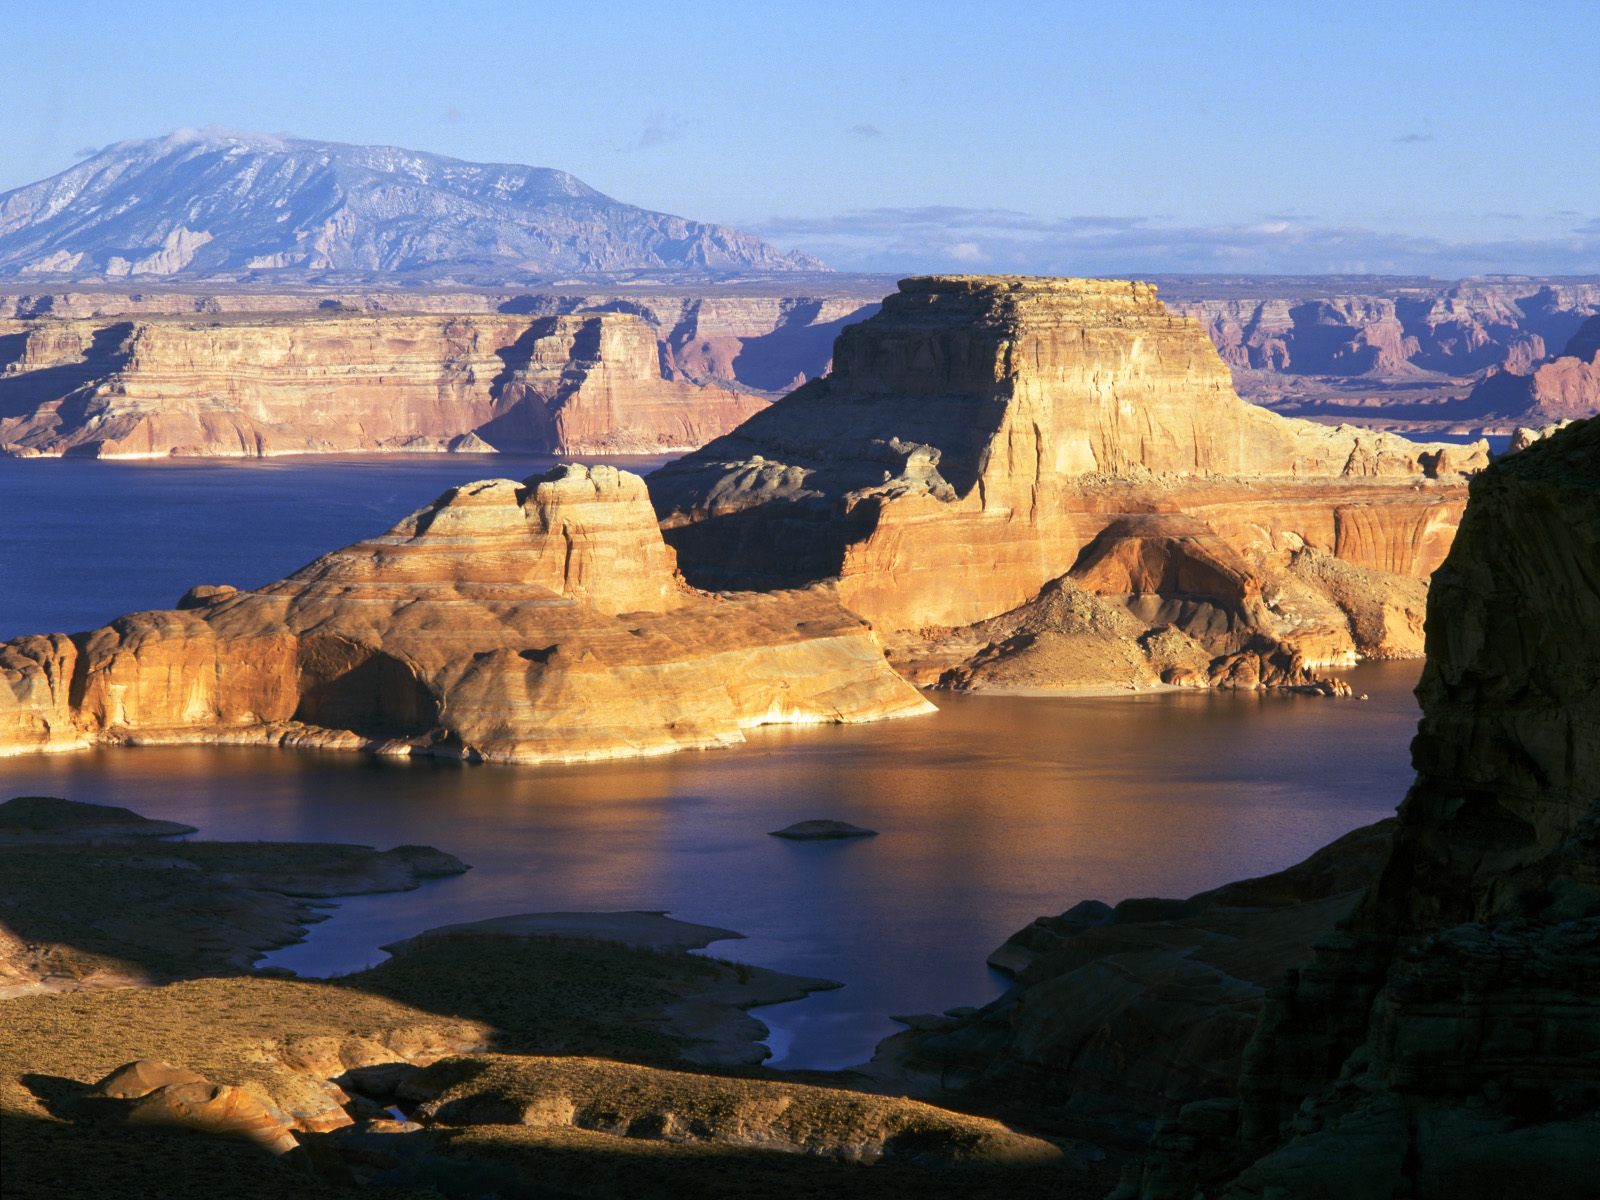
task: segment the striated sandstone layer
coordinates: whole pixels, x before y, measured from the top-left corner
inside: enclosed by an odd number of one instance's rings
[[[1011,277],[933,277],[906,280],[875,317],[845,329],[836,343],[833,373],[792,393],[726,436],[652,474],[649,485],[665,530],[691,580],[719,586],[787,586],[835,576],[843,602],[886,631],[958,630],[1025,605],[1049,582],[1093,566],[1080,558],[1118,521],[1188,516],[1251,577],[1229,586],[1249,611],[1248,625],[1311,664],[1352,663],[1358,647],[1338,597],[1287,570],[1292,554],[1309,549],[1368,570],[1422,579],[1442,560],[1465,498],[1460,476],[1487,463],[1483,446],[1418,445],[1396,436],[1284,419],[1239,400],[1223,363],[1195,321],[1168,313],[1148,284]],[[1115,597],[1155,632],[1189,601],[1208,599],[1177,566],[1189,538],[1149,543],[1171,565],[1121,580],[1089,579],[1088,591]],[[1240,649],[1212,641],[1209,657]]]
[[[1600,280],[1571,278],[1473,278],[1450,283],[1430,279],[1350,276],[1308,279],[1245,277],[1172,277],[1159,280],[1171,307],[1199,319],[1231,370],[1240,395],[1281,412],[1327,421],[1346,420],[1393,430],[1461,432],[1510,432],[1505,421],[1466,396],[1481,377],[1525,377],[1600,309]]]
[[[696,447],[764,407],[762,398],[665,372],[654,328],[638,315],[622,312],[527,315],[371,315],[334,312],[272,317],[35,320],[0,322],[0,453],[137,457],[385,451],[508,450],[554,453],[654,454]]]
[[[175,611],[134,614],[90,633],[25,637],[0,647],[0,752],[65,749],[104,743],[219,742],[321,746],[504,761],[573,761],[737,743],[748,728],[770,723],[861,721],[930,711],[930,706],[890,670],[870,629],[824,589],[722,598],[691,590],[676,574],[673,553],[661,540],[642,480],[610,467],[565,467],[525,481],[489,480],[453,489],[385,534],[326,555],[284,580],[248,593],[225,588],[195,589]]]

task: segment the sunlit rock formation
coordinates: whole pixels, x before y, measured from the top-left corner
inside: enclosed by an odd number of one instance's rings
[[[654,328],[636,314],[612,312],[546,316],[334,314],[275,317],[0,322],[0,453],[145,457],[378,451],[511,450],[556,453],[654,454],[696,447],[764,407],[764,400],[717,385],[665,378]]]
[[[175,611],[134,614],[88,634],[31,636],[0,646],[0,752],[73,748],[111,742],[239,742],[334,747],[505,761],[563,761],[645,754],[738,742],[747,728],[770,723],[858,721],[928,712],[931,707],[891,671],[871,630],[824,589],[724,598],[696,591],[679,579],[639,478],[608,467],[568,467],[525,481],[489,480],[456,488],[384,534],[324,556],[287,579],[252,592],[196,588]]]
[[[1306,278],[1172,277],[1158,279],[1170,308],[1200,320],[1231,370],[1240,395],[1284,413],[1423,432],[1511,431],[1502,413],[1491,413],[1467,393],[1485,374],[1509,390],[1570,338],[1585,319],[1600,312],[1600,281],[1571,278],[1472,278],[1450,283],[1422,278],[1362,276]]]
[[[1393,435],[1287,420],[1239,400],[1221,359],[1194,320],[1169,314],[1148,284],[1011,277],[932,277],[906,280],[875,317],[845,329],[836,344],[833,373],[794,392],[730,433],[652,475],[651,494],[690,580],[720,587],[786,586],[836,576],[842,600],[884,631],[956,631],[1027,605],[1050,582],[1072,575],[1083,590],[1118,597],[1150,633],[1172,624],[1190,601],[1209,603],[1217,572],[1184,566],[1196,544],[1228,556],[1226,600],[1238,616],[1226,639],[1203,645],[1207,661],[1238,651],[1241,624],[1267,638],[1245,678],[1261,678],[1260,651],[1320,666],[1353,662],[1359,647],[1340,601],[1309,572],[1290,573],[1291,557],[1308,550],[1371,571],[1422,580],[1444,556],[1464,499],[1462,475],[1487,463],[1484,446],[1419,445]],[[1135,519],[1173,522],[1190,517],[1181,536],[1124,541],[1113,557],[1132,553],[1144,566],[1115,583],[1093,566],[1111,529]],[[936,668],[942,648],[920,644],[905,651],[924,674]]]
[[[1559,355],[1535,362],[1525,374],[1506,371],[1492,372],[1474,388],[1464,404],[1472,410],[1536,429],[1565,421],[1590,417],[1600,413],[1600,316],[1590,318],[1571,338]]]

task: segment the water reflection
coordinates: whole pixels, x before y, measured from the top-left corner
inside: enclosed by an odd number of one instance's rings
[[[647,908],[742,931],[749,937],[711,947],[725,957],[843,981],[847,987],[763,1012],[785,1065],[827,1067],[859,1061],[895,1026],[888,1016],[987,1001],[1000,986],[983,959],[1005,936],[1040,913],[1057,912],[1082,898],[1181,894],[1286,866],[1342,832],[1391,813],[1407,786],[1417,663],[1364,666],[1352,678],[1369,703],[1294,696],[1172,695],[1071,700],[940,696],[937,716],[868,726],[760,731],[745,748],[585,766],[525,768],[375,761],[352,756],[233,748],[124,749],[0,761],[0,788],[126,805],[151,817],[187,821],[208,837],[432,844],[461,856],[474,870],[404,895],[348,899],[302,943],[271,958],[305,974],[333,974],[377,961],[381,945],[431,925],[528,910]],[[832,843],[792,843],[766,832],[818,816],[877,828],[878,838]]]

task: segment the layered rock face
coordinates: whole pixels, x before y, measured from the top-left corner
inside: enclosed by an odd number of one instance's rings
[[[1490,374],[1475,387],[1465,402],[1468,407],[1487,416],[1536,428],[1600,414],[1600,316],[1591,318],[1576,332],[1559,355],[1536,363],[1524,374],[1503,371]]]
[[[823,589],[725,599],[696,592],[677,578],[672,551],[662,543],[641,479],[608,467],[564,467],[524,482],[491,480],[456,488],[380,537],[328,554],[285,580],[248,594],[225,588],[195,589],[175,611],[134,614],[88,634],[28,637],[0,646],[0,752],[65,749],[111,742],[233,742],[323,746],[504,761],[567,761],[652,753],[740,741],[743,730],[766,723],[856,721],[932,711],[889,667],[869,629]]]
[[[667,378],[772,396],[827,372],[834,339],[845,324],[876,313],[885,281],[874,277],[807,279],[802,289],[773,278],[746,284],[708,282],[680,289],[657,284],[622,288],[564,286],[536,292],[496,290],[461,291],[433,288],[232,288],[201,290],[158,287],[131,293],[108,290],[0,290],[0,337],[13,337],[44,321],[96,320],[106,324],[157,317],[297,316],[307,320],[332,314],[397,315],[437,314],[469,317],[512,315],[539,317],[626,313],[639,317],[654,330],[663,373]]]
[[[1554,345],[1561,345],[1586,316],[1600,309],[1600,282],[1525,279],[1440,281],[1356,277],[1332,280],[1242,279],[1161,279],[1173,309],[1201,320],[1230,368],[1308,376],[1361,376],[1398,382],[1432,372],[1458,378],[1492,367],[1525,371]]]
[[[1254,627],[1303,632],[1311,659],[1352,662],[1355,646],[1336,601],[1302,581],[1273,586],[1293,553],[1309,549],[1370,569],[1422,579],[1442,559],[1465,495],[1459,475],[1486,462],[1483,447],[1421,446],[1394,436],[1287,420],[1245,403],[1233,393],[1227,370],[1195,321],[1167,313],[1148,284],[999,277],[935,277],[904,281],[877,316],[847,328],[836,343],[833,374],[795,391],[733,432],[652,475],[651,493],[690,579],[725,586],[787,585],[836,575],[844,602],[885,630],[946,629],[983,621],[1025,604],[1047,583],[1083,567],[1091,590],[1127,599],[1148,626],[1189,596],[1190,573],[1149,563],[1114,587],[1079,558],[1111,525],[1137,515],[1187,513],[1241,561],[1264,605]],[[1182,537],[1152,544],[1167,559],[1193,542]]]
[[[1161,281],[1174,310],[1199,318],[1231,370],[1241,395],[1282,412],[1328,420],[1344,419],[1391,429],[1510,432],[1510,426],[1468,394],[1480,376],[1527,376],[1587,318],[1600,312],[1600,283],[1592,280],[1508,278],[1470,279],[1452,283],[1423,279],[1352,277],[1327,279],[1177,278]]]
[[[215,320],[39,321],[0,323],[0,451],[28,455],[88,454],[103,457],[190,455],[259,455],[376,450],[518,450],[555,453],[659,453],[697,446],[765,406],[758,397],[664,377],[654,330],[640,317],[622,312],[539,316],[453,316],[335,315]]]

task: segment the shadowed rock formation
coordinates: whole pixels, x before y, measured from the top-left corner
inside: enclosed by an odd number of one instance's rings
[[[1171,315],[1145,283],[1015,277],[934,277],[906,280],[875,317],[844,330],[836,344],[833,373],[792,393],[733,432],[651,475],[651,494],[689,579],[721,587],[787,586],[837,576],[841,600],[885,631],[958,629],[1026,605],[1053,579],[1084,573],[1091,591],[1120,595],[1149,632],[1169,623],[1200,576],[1190,554],[1198,539],[1228,558],[1229,600],[1253,629],[1312,665],[1355,661],[1349,618],[1312,577],[1288,577],[1289,557],[1306,548],[1376,571],[1423,579],[1444,555],[1464,497],[1459,476],[1486,463],[1485,448],[1415,444],[1392,435],[1286,420],[1239,400],[1221,360],[1194,320]],[[1181,535],[1117,544],[1144,564],[1117,587],[1096,584],[1096,542],[1133,519],[1181,524]],[[1209,658],[1239,650],[1224,641],[1205,644]]]
[[[623,756],[737,742],[746,728],[769,723],[859,721],[931,711],[929,705],[892,673],[869,629],[823,589],[727,599],[696,592],[676,576],[672,551],[663,544],[641,479],[612,468],[565,466],[526,481],[489,480],[456,488],[383,535],[326,555],[288,578],[252,592],[191,593],[179,610],[135,614],[89,634],[26,637],[0,647],[0,751],[66,749],[108,742],[226,742],[320,746],[508,761],[562,761]]]

